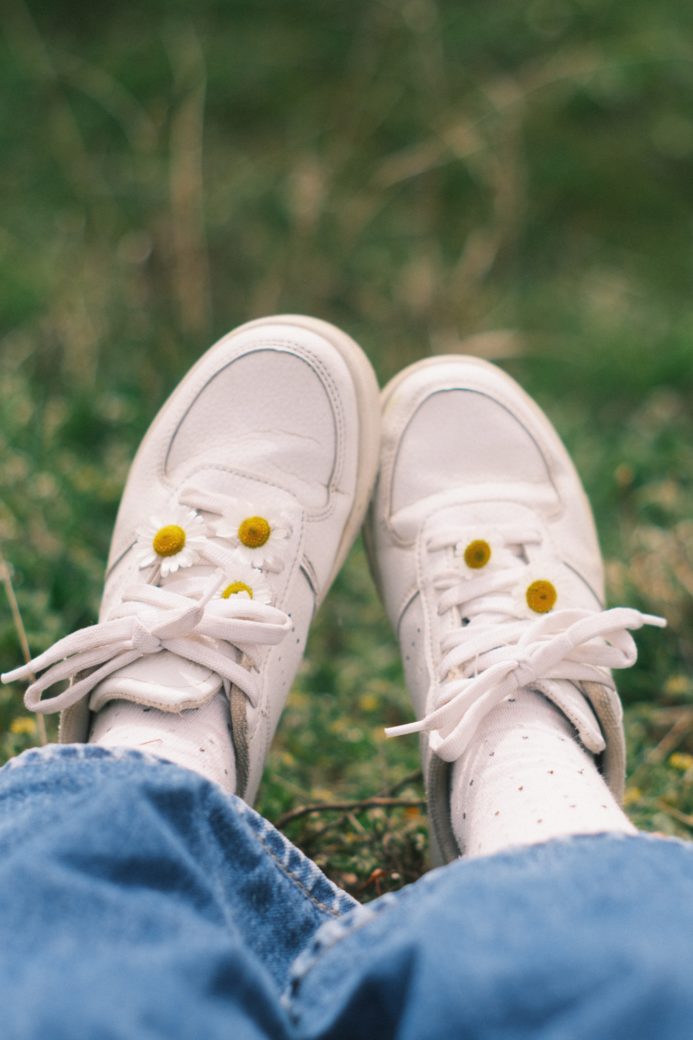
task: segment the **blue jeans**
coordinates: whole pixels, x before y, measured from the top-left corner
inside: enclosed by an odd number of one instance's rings
[[[193,773],[135,752],[73,745],[27,752],[0,770],[0,1034],[4,1040],[79,1038],[294,1038],[572,1038],[668,1038],[693,1036],[693,845],[643,836],[592,836],[559,841],[443,867],[398,893],[360,907],[254,811]]]

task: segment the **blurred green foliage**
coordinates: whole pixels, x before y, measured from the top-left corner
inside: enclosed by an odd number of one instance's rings
[[[0,538],[33,650],[95,617],[110,531],[129,460],[155,409],[206,345],[236,323],[264,313],[304,310],[341,324],[365,346],[383,382],[403,365],[430,353],[468,350],[501,362],[540,400],[569,444],[591,495],[607,558],[611,598],[668,615],[668,632],[640,634],[641,666],[622,677],[631,752],[630,809],[639,825],[689,836],[693,822],[693,608],[693,293],[693,7],[676,0],[600,0],[319,2],[168,0],[106,8],[72,0],[8,0],[3,11],[0,56],[2,220],[0,224]],[[259,807],[272,818],[311,800],[360,799],[391,790],[411,802],[420,796],[415,742],[384,742],[382,724],[408,717],[398,656],[357,547],[322,610],[268,769]],[[338,879],[365,898],[417,876],[425,862],[424,817],[413,807],[301,816],[288,831]],[[0,742],[4,758],[36,740],[17,688],[0,692]],[[5,668],[20,658],[15,627],[4,600],[0,605],[0,651]]]

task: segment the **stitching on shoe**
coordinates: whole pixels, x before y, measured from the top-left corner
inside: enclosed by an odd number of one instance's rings
[[[344,468],[345,422],[342,407],[341,399],[336,389],[336,385],[323,361],[309,348],[301,346],[290,340],[273,341],[276,346],[290,347],[295,350],[306,359],[310,358],[314,369],[321,373],[324,387],[333,406],[333,413],[336,429],[335,461],[330,476],[328,491],[333,493],[338,486]],[[330,494],[327,507],[321,513],[315,514],[316,518],[330,515],[334,510],[334,503]],[[337,348],[331,345],[348,371],[348,367]]]
[[[248,727],[248,745],[253,740],[264,717],[265,721],[266,742],[264,747],[268,747],[273,735],[271,727],[270,714],[267,708],[271,695],[266,687],[265,694],[258,705],[255,724]],[[285,578],[283,595],[285,596],[294,579],[301,569],[301,564],[304,557],[303,553],[305,530],[305,511],[302,510],[300,516],[300,526],[298,530],[298,551],[294,555],[291,567]],[[262,666],[266,668],[267,659],[270,655],[273,648],[269,647],[263,658]],[[295,619],[293,614],[286,611],[292,622],[292,633],[295,629]]]
[[[314,566],[308,557],[303,553],[299,567],[299,570],[302,571],[308,585],[311,590],[316,601],[320,598],[319,591],[319,584]]]
[[[335,458],[327,487],[328,493],[336,489],[344,467],[345,422],[340,397],[336,389],[336,385],[324,363],[313,351],[291,340],[272,339],[265,341],[260,349],[270,351],[277,348],[292,351],[313,369],[324,387],[332,407],[336,430]],[[254,352],[242,348],[212,375],[199,385],[192,400],[178,417],[169,437],[164,457],[160,461],[159,476],[162,481],[172,487],[174,486],[167,474],[166,467],[172,444],[181,425],[196,400],[212,380],[246,353]],[[326,508],[313,516],[320,519],[330,516],[335,507],[330,494]],[[335,352],[348,370],[348,366],[335,346]]]
[[[387,466],[387,475],[385,522],[392,538],[399,545],[407,545],[397,533],[392,522],[393,508],[392,504],[394,469],[401,446],[402,439],[407,429],[411,424],[419,410],[428,399],[439,393],[452,392],[475,393],[498,405],[520,425],[532,441],[545,467],[547,478],[556,496],[558,506],[548,514],[554,518],[561,516],[565,509],[549,460],[540,442],[527,424],[526,418],[517,414],[507,401],[486,391],[472,387],[458,387],[432,388],[426,385],[414,398],[406,423],[398,423],[391,449],[388,453]]]
[[[431,674],[435,674],[440,657],[436,650],[436,641],[434,637],[434,621],[430,599],[430,589],[426,592],[427,587],[423,567],[423,557],[425,549],[425,542],[424,525],[422,525],[416,541],[415,552],[417,587],[419,591],[422,608],[424,635],[424,645],[427,651],[427,664]]]
[[[572,572],[583,584],[591,593],[594,597],[599,609],[602,610],[605,608],[605,598],[597,592],[580,571],[563,556],[555,549],[552,541],[552,546],[556,556],[560,559],[564,566]]]
[[[397,609],[397,633],[399,637],[399,629],[404,615],[416,598],[416,597],[421,595],[421,591],[417,585],[414,585],[410,587],[402,598]]]
[[[322,519],[331,515],[334,510],[333,495],[338,486],[344,466],[345,424],[341,400],[334,381],[325,364],[312,350],[289,339],[268,341],[268,346],[290,348],[311,365],[320,377],[333,409],[336,432],[335,459],[327,488],[328,492],[328,503],[324,509],[317,513],[311,515],[311,519]],[[347,369],[346,363],[335,346],[334,349]]]
[[[193,468],[190,473],[186,475],[186,480],[194,474],[207,470],[219,471],[246,479],[250,478],[255,482],[278,491],[295,499],[295,495],[284,487],[274,481],[254,473],[250,474],[246,471],[234,466],[228,466],[221,463],[207,463]],[[167,480],[167,485],[173,492],[180,485],[181,481],[172,482]],[[305,511],[303,506],[301,511]]]

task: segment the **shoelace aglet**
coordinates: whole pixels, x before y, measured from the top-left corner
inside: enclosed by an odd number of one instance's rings
[[[642,614],[642,625],[648,624],[660,628],[668,627],[668,622],[666,618],[656,615],[646,614]]]

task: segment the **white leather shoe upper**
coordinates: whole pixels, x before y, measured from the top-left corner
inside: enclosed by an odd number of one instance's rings
[[[590,507],[568,454],[547,418],[514,381],[494,366],[474,358],[453,355],[420,362],[396,376],[383,393],[383,434],[380,471],[367,526],[367,544],[374,576],[401,645],[405,674],[418,721],[388,732],[421,734],[435,857],[446,861],[459,853],[449,821],[448,792],[451,764],[464,752],[483,716],[518,687],[531,686],[556,704],[572,722],[583,744],[596,755],[617,798],[623,790],[624,754],[621,707],[608,669],[633,663],[636,650],[627,629],[659,621],[630,610],[603,611],[603,569]]]
[[[253,321],[223,338],[201,358],[170,397],[150,427],[133,462],[114,529],[99,624],[68,637],[31,664],[46,673],[27,691],[27,703],[36,711],[63,710],[61,741],[86,740],[90,713],[116,698],[175,712],[205,704],[223,688],[229,696],[238,776],[237,792],[250,801],[257,790],[265,755],[302,653],[312,617],[342,563],[363,519],[378,462],[379,406],[376,378],[363,352],[348,336],[326,323],[307,318],[288,316]],[[72,686],[55,697],[40,700],[44,691],[66,677]],[[28,677],[27,669],[18,669],[11,677]]]

